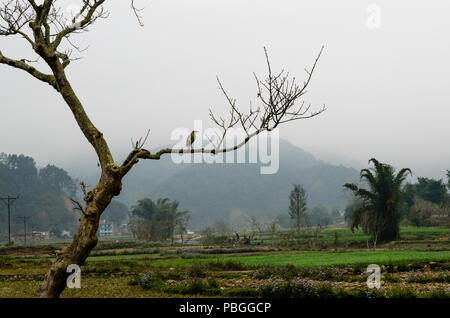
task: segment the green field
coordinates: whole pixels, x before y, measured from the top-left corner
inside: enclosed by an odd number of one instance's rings
[[[233,247],[230,243],[210,245],[190,245],[138,242],[129,238],[101,240],[82,268],[82,288],[78,290],[65,290],[62,297],[294,297],[369,297],[433,297],[450,297],[450,230],[445,228],[418,228],[409,227],[401,229],[401,240],[382,245],[366,247],[366,238],[362,232],[339,228],[325,230],[315,236],[305,234],[299,239],[291,237],[288,243],[277,244],[289,232],[281,231],[272,241],[269,233],[259,233],[258,240],[264,239],[265,244],[255,243]],[[35,297],[37,289],[54,258],[55,252],[65,246],[67,242],[57,242],[47,245],[42,243],[25,246],[18,245],[0,248],[0,297]],[[382,270],[382,289],[370,294],[366,285],[366,269],[368,264],[378,264]],[[303,284],[312,284],[306,290]]]
[[[158,260],[154,262],[154,266],[188,266],[193,263],[218,262],[238,262],[248,266],[256,266],[272,265],[277,266],[290,264],[299,267],[335,266],[339,265],[368,264],[374,263],[379,265],[392,263],[403,262],[434,261],[450,261],[450,251],[406,251],[380,251],[338,252],[334,253],[326,252],[286,253],[280,254],[256,255],[246,256],[229,256],[205,258],[198,259],[194,258],[190,259]]]

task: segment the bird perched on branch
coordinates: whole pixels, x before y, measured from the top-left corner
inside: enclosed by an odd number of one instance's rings
[[[199,131],[193,130],[187,138],[186,142],[186,146],[192,148],[192,144],[194,143],[196,137],[195,134]]]

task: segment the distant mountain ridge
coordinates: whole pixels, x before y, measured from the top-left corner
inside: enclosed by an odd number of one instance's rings
[[[260,164],[217,164],[174,164],[170,157],[155,161],[145,161],[138,164],[125,178],[123,182],[123,191],[117,199],[130,206],[136,204],[137,200],[147,197],[154,199],[165,197],[179,201],[181,209],[191,211],[191,227],[197,229],[222,219],[233,226],[238,226],[246,220],[247,216],[252,215],[263,218],[271,218],[287,211],[289,202],[288,197],[293,184],[301,184],[306,190],[308,194],[308,207],[322,205],[341,208],[346,204],[346,198],[343,192],[343,184],[349,182],[358,182],[360,173],[356,169],[330,164],[317,159],[312,155],[284,140],[280,140],[280,148],[279,169],[278,173],[271,175],[260,175]]]

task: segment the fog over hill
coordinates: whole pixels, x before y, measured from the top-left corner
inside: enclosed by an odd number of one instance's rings
[[[117,199],[131,207],[140,199],[147,197],[154,199],[166,197],[180,202],[180,208],[191,211],[191,227],[197,229],[222,219],[236,228],[247,220],[247,216],[252,215],[262,218],[271,218],[288,211],[288,196],[294,184],[301,184],[306,190],[308,194],[308,207],[322,205],[341,208],[348,202],[348,194],[344,193],[342,185],[347,182],[357,182],[359,178],[359,170],[325,162],[284,140],[280,140],[279,171],[275,174],[260,174],[261,165],[253,163],[232,163],[222,164],[192,163],[175,164],[168,155],[160,160],[140,162],[125,178],[123,182],[123,190]],[[97,177],[93,174],[86,180],[88,184],[94,185]]]

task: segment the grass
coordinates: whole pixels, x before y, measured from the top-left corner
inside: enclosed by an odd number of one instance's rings
[[[267,245],[261,246],[222,247],[214,246],[204,247],[196,246],[184,247],[182,255],[178,253],[180,248],[139,242],[104,240],[93,252],[82,269],[82,290],[66,289],[62,297],[185,297],[190,294],[205,297],[260,297],[263,293],[256,287],[272,279],[282,280],[282,285],[269,286],[266,292],[274,298],[273,288],[286,287],[285,293],[295,293],[300,297],[312,293],[326,297],[354,297],[364,296],[367,290],[365,284],[366,276],[361,275],[369,264],[379,264],[382,268],[382,279],[389,290],[385,297],[427,297],[428,293],[430,297],[449,297],[450,285],[450,230],[443,228],[424,228],[406,227],[401,229],[402,240],[390,245],[373,250],[365,250],[365,237],[361,231],[352,232],[348,229],[336,228],[322,231],[316,242],[325,242],[326,250],[299,251],[299,246],[271,247]],[[54,251],[64,245],[53,243],[49,246],[15,247],[0,247],[0,297],[34,297],[38,286],[54,258]],[[312,280],[325,283],[310,287],[298,281],[292,286],[285,285],[295,279]],[[352,251],[345,248],[334,248],[335,232],[340,243],[352,243]],[[326,282],[345,285],[345,291],[339,291]],[[257,238],[269,242],[270,235],[260,234]],[[315,240],[311,235],[300,238],[302,242]],[[356,287],[364,294],[352,294]],[[284,235],[281,231],[275,241]],[[402,244],[407,248],[396,248]],[[404,283],[408,290],[402,290]],[[426,246],[431,242],[432,248]]]
[[[156,254],[120,255],[106,256],[93,256],[88,258],[87,263],[89,265],[115,264],[156,267],[187,267],[193,264],[216,263],[223,263],[232,262],[240,264],[246,267],[256,267],[266,265],[272,265],[277,266],[290,264],[299,267],[333,266],[359,264],[388,264],[398,262],[439,261],[450,260],[450,251],[430,251],[408,250],[377,250],[373,251],[335,252],[306,252],[270,253],[262,255],[249,255],[227,256],[218,255],[199,258],[197,257],[176,258],[172,256],[169,257]],[[14,259],[14,262],[37,264],[44,262],[44,259],[34,258],[28,258],[26,259]],[[44,263],[50,263],[51,259],[47,258]]]
[[[204,258],[196,258],[160,259],[162,260],[155,259],[150,265],[157,267],[186,267],[193,264],[198,264],[216,262],[231,262],[240,263],[248,267],[256,267],[266,265],[272,265],[277,266],[290,264],[299,267],[334,266],[340,265],[365,264],[375,263],[376,264],[389,264],[394,262],[423,261],[435,261],[450,260],[450,251],[424,251],[402,250],[378,250],[376,251],[338,252],[313,252],[291,253],[276,253],[264,255],[236,256],[223,256]]]

